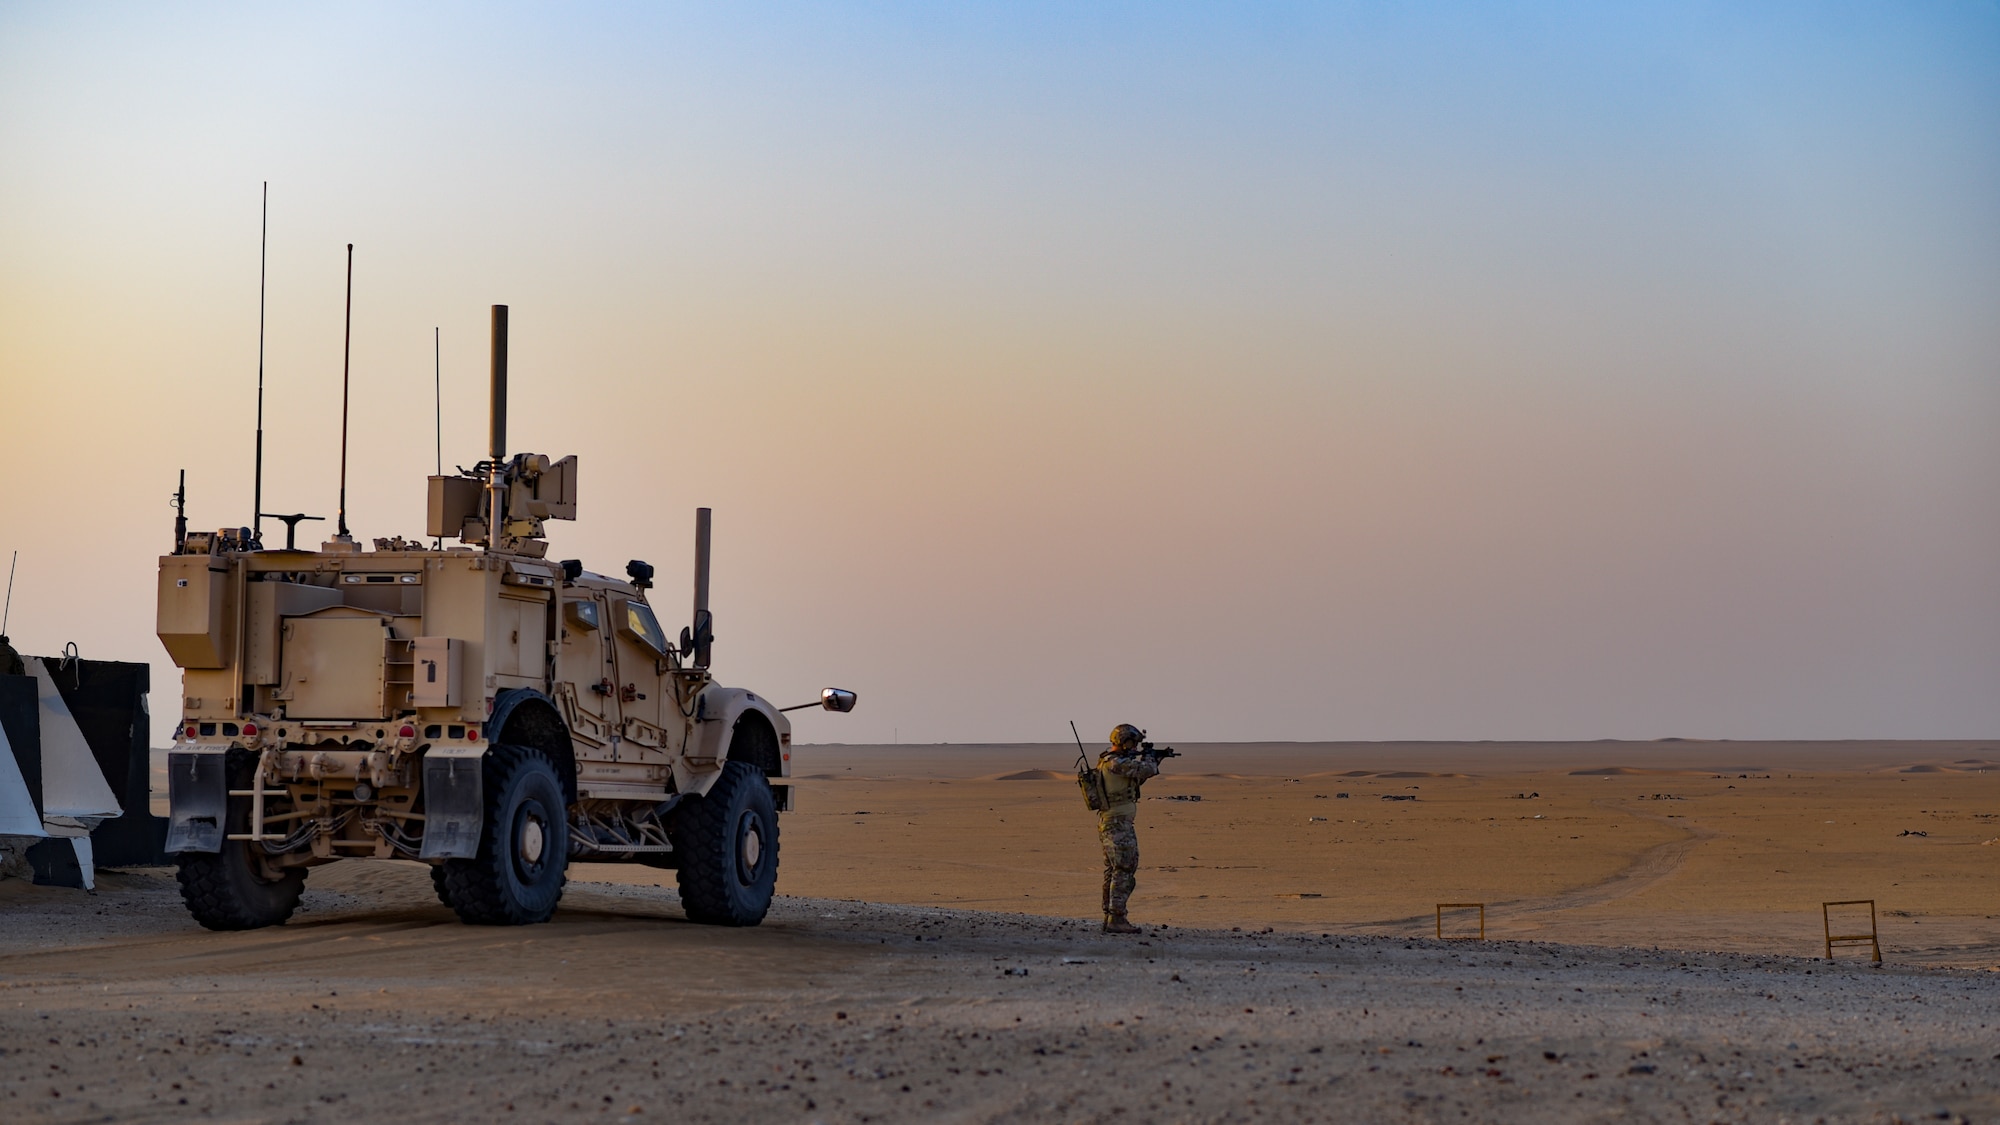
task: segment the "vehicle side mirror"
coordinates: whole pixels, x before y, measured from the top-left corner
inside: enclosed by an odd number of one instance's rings
[[[826,711],[841,712],[851,712],[855,707],[858,697],[855,692],[830,687],[823,690],[821,696],[821,705]]]

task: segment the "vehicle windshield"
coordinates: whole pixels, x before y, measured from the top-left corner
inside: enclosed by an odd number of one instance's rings
[[[667,655],[670,649],[666,636],[649,606],[636,601],[625,601],[623,628],[626,633],[641,642],[661,656]]]

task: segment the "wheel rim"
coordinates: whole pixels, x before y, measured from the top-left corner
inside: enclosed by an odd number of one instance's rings
[[[737,836],[737,871],[740,882],[747,885],[755,882],[765,850],[762,827],[754,813],[745,812],[739,820]]]
[[[523,878],[531,878],[540,872],[543,866],[548,845],[546,820],[539,805],[531,803],[523,806],[518,813],[515,828],[515,863],[517,870]]]

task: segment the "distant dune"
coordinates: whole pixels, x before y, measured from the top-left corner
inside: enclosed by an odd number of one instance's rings
[[[1446,773],[1423,771],[1394,771],[1378,773],[1373,776],[1389,779],[1455,778],[1461,778],[1469,776],[1461,773]]]
[[[984,780],[1009,781],[1040,780],[1066,780],[1072,776],[1057,771],[1045,769],[1031,769],[1009,773],[994,775]]]
[[[1363,778],[1372,777],[1388,779],[1466,778],[1467,774],[1455,772],[1415,771],[1410,770],[1392,771],[1358,770],[1336,772],[1323,772],[1303,775],[1310,778]]]
[[[1614,766],[1569,771],[1569,776],[1677,776],[1710,777],[1721,774],[1731,775],[1769,773],[1769,768],[1760,766],[1736,766],[1690,769]]]
[[[1286,781],[1360,779],[1368,778],[1385,779],[1425,779],[1470,778],[1469,774],[1452,772],[1351,770],[1353,771],[1303,773],[1295,777],[1281,779]],[[1214,779],[1268,782],[1282,776],[1274,773],[1258,773],[1209,772],[1194,774],[1184,774],[1178,776]]]

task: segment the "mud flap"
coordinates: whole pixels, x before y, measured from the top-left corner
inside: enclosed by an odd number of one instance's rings
[[[483,758],[427,755],[423,764],[423,789],[425,809],[425,827],[420,859],[474,858],[480,841],[483,824]]]
[[[227,792],[225,754],[183,753],[168,754],[169,823],[164,849],[168,853],[194,852],[219,853],[223,842]]]

